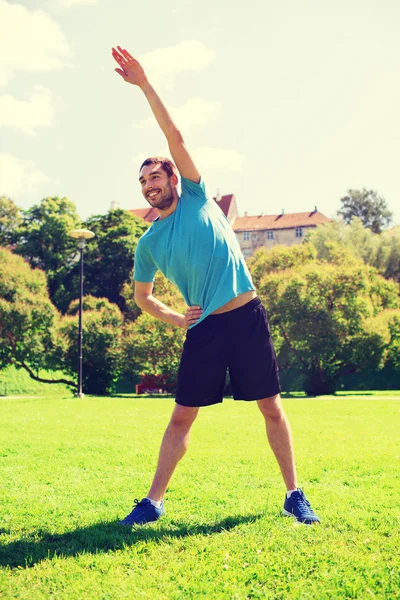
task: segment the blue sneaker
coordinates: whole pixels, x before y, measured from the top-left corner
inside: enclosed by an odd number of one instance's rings
[[[118,523],[125,526],[142,525],[153,521],[157,521],[161,516],[165,514],[164,503],[165,502],[161,501],[161,506],[158,508],[154,506],[148,498],[144,498],[139,502],[136,498],[134,501],[135,505],[132,511],[122,520]]]
[[[290,498],[285,497],[284,507],[282,513],[285,516],[289,516],[295,518],[298,522],[310,525],[320,523],[320,520],[317,515],[313,511],[309,502],[306,498],[302,490],[298,488],[296,492],[292,492]]]

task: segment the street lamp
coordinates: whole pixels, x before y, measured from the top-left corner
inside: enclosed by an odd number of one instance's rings
[[[81,398],[85,396],[82,391],[82,324],[83,302],[83,259],[84,249],[86,245],[86,240],[91,239],[96,235],[89,230],[83,229],[77,229],[69,232],[69,236],[78,240],[78,246],[80,253],[80,283],[79,306],[79,318],[78,341],[78,389],[77,396]]]

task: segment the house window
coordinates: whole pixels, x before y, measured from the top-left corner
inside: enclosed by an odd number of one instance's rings
[[[302,237],[303,237],[303,231],[302,227],[296,227],[296,234],[295,234],[297,238]]]
[[[249,248],[245,248],[247,249],[243,249],[242,252],[245,259],[252,255],[252,250]]]
[[[245,241],[249,241],[250,239],[250,232],[244,232],[243,235],[243,240]]]
[[[252,240],[257,241],[258,239],[258,235],[257,233],[253,233],[252,236]]]
[[[274,239],[274,232],[271,230],[267,230],[267,239],[270,240]]]

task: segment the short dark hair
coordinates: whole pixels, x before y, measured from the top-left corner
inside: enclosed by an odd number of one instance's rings
[[[162,168],[170,178],[174,175],[178,176],[178,172],[176,167],[174,163],[169,159],[165,157],[157,156],[148,158],[144,161],[140,167],[139,173],[144,166],[148,166],[154,164],[160,164]]]

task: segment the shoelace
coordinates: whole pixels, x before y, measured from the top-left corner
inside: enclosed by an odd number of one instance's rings
[[[304,495],[303,492],[299,491],[298,505],[304,510],[308,512],[308,509],[312,508],[309,502]]]
[[[138,506],[146,503],[144,499],[140,501],[138,499],[134,499],[134,503],[133,508],[136,508]]]

